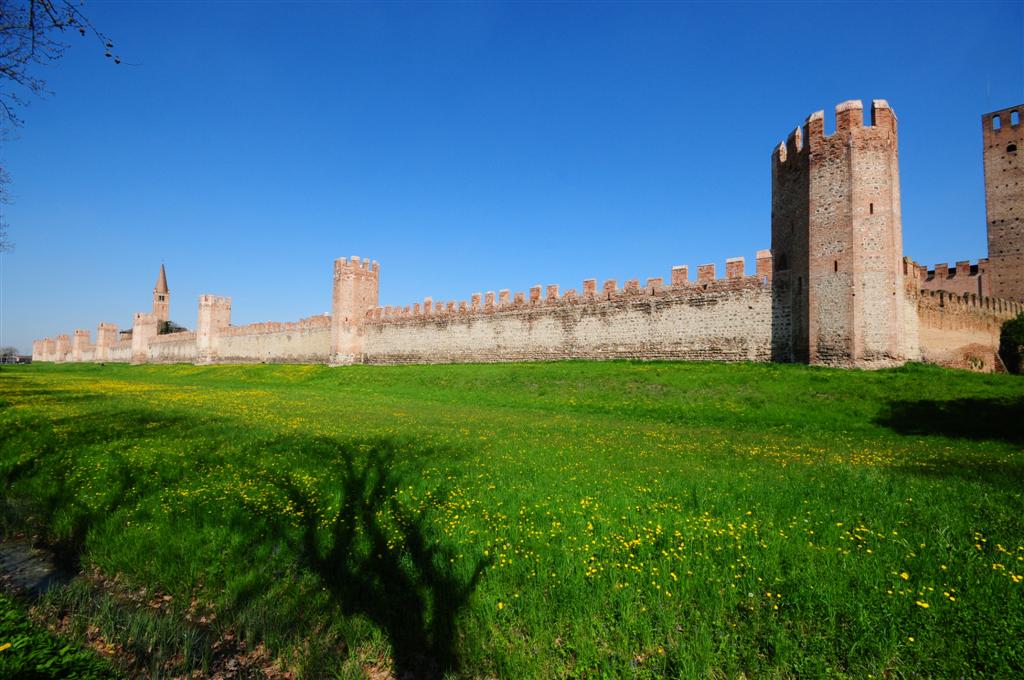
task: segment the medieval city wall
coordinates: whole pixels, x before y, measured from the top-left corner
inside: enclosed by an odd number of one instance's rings
[[[243,326],[229,326],[218,331],[216,356],[212,361],[228,363],[250,363],[255,362],[278,363],[327,363],[331,345],[331,318],[327,316],[314,316],[295,322],[274,322],[260,323]]]
[[[196,332],[179,332],[159,335],[149,340],[148,361],[156,363],[190,363],[197,358]]]
[[[990,297],[981,297],[971,294],[962,295],[943,291],[928,291],[922,290],[916,299],[921,359],[926,362],[946,366],[984,371],[998,370],[998,353],[1001,326],[1007,320],[1013,318],[1024,311],[1024,304]]]
[[[431,298],[406,307],[379,306],[379,264],[361,257],[334,260],[331,314],[289,322],[231,326],[231,298],[217,295],[200,295],[196,331],[166,334],[170,294],[163,266],[154,289],[152,311],[134,313],[131,331],[120,331],[113,322],[98,325],[95,344],[84,329],[33,342],[33,358],[43,361],[90,361],[226,363],[278,362],[343,364],[366,363],[386,364],[630,358],[747,361],[791,361],[849,367],[880,368],[917,360],[978,370],[997,370],[1000,325],[1023,310],[1020,215],[1020,144],[1024,144],[1020,106],[983,116],[990,257],[975,264],[964,261],[928,269],[903,256],[896,116],[885,100],[873,100],[868,122],[861,102],[853,99],[835,107],[835,133],[825,134],[825,112],[814,112],[772,152],[772,251],[758,251],[753,277],[747,275],[743,258],[727,259],[724,278],[717,278],[714,265],[701,265],[693,282],[686,267],[674,267],[667,285],[663,278],[617,282],[585,280],[581,291],[535,286],[527,293],[474,294],[469,301],[434,302]]]
[[[983,297],[990,297],[990,293],[988,263],[988,259],[980,259],[975,265],[968,261],[957,261],[953,267],[946,263],[935,264],[932,269],[912,261],[908,274],[913,276],[916,280],[916,287],[921,290],[936,291],[941,290],[962,295],[967,294],[973,294]]]
[[[772,356],[772,329],[788,326],[788,319],[773,321],[773,314],[788,315],[788,310],[773,309],[770,273],[744,277],[742,257],[727,262],[727,278],[715,280],[713,266],[702,266],[697,283],[685,280],[685,268],[676,268],[674,284],[664,285],[662,279],[651,279],[642,287],[636,279],[618,288],[615,281],[607,281],[598,293],[595,280],[585,282],[582,296],[572,290],[560,296],[557,286],[548,286],[543,297],[539,286],[531,290],[529,298],[522,292],[512,296],[503,290],[496,301],[492,293],[482,300],[478,295],[468,302],[415,305],[410,308],[386,308],[371,313],[365,325],[364,363],[382,364],[476,362],[627,358],[744,361],[769,361]],[[771,264],[767,253],[762,266]]]

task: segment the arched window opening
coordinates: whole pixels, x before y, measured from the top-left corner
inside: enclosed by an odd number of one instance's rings
[[[1015,127],[1019,125],[1020,121],[1020,116],[1019,111],[1012,111],[1011,114],[1011,126]]]
[[[1001,117],[998,115],[992,117],[992,129],[995,130],[1001,129]]]

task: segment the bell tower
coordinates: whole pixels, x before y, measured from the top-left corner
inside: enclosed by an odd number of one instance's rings
[[[165,322],[169,320],[169,291],[167,283],[165,268],[162,263],[160,269],[153,295],[152,314],[161,322]]]

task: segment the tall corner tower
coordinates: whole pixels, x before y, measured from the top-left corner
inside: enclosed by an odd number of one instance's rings
[[[986,210],[991,296],[1024,302],[1024,127],[1021,123],[1024,108],[1024,104],[982,115]]]
[[[362,359],[364,340],[364,326],[367,313],[378,305],[379,283],[379,266],[377,262],[353,256],[349,262],[346,258],[338,258],[334,263],[331,326],[331,347],[330,364],[337,365],[359,363]]]
[[[809,115],[803,130],[794,131],[786,145],[777,148],[773,157],[772,247],[777,272],[782,264],[789,273],[779,279],[773,294],[790,308],[792,353],[793,360],[836,366],[885,367],[904,363],[910,354],[904,329],[905,301],[896,117],[885,100],[872,101],[870,124],[865,124],[862,102],[854,100],[837,105],[835,133],[825,135],[823,111]]]
[[[159,275],[153,293],[153,297],[152,314],[161,322],[165,322],[169,320],[169,290],[167,284],[166,274],[164,265],[161,264]]]

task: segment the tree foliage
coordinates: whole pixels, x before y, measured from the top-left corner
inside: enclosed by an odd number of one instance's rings
[[[1009,372],[1017,374],[1024,372],[1024,312],[1013,319],[1007,321],[1002,325],[999,352]]]

